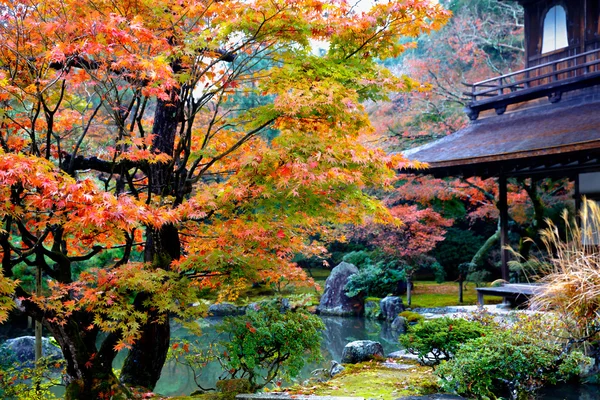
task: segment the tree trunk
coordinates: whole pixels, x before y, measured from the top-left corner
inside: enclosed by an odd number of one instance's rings
[[[76,313],[63,324],[51,324],[47,322],[45,324],[59,344],[66,361],[66,372],[64,379],[66,386],[65,399],[70,400],[111,398],[116,399],[125,399],[130,398],[131,394],[118,380],[112,370],[112,363],[116,354],[113,348],[117,342],[117,335],[111,334],[103,341],[99,350],[96,345],[98,329],[86,330],[80,328],[91,323],[91,316],[80,313]]]
[[[121,381],[132,386],[142,387],[153,390],[159,378],[168,352],[170,339],[170,328],[167,315],[160,315],[142,304],[148,298],[147,294],[139,293],[135,301],[137,308],[149,314],[149,321],[141,329],[141,336],[133,345],[124,363],[120,377]],[[177,93],[173,90],[170,95],[170,100],[157,100],[153,130],[153,150],[173,156],[174,146],[178,126],[181,118],[181,103],[177,97]],[[173,225],[166,225],[158,230],[147,226],[146,234],[145,261],[152,263],[154,268],[169,269],[171,261],[180,258],[181,252],[181,245],[177,228]],[[162,196],[175,195],[178,188],[174,181],[172,165],[159,163],[151,165],[149,174],[150,184],[149,190],[152,195]]]
[[[486,256],[488,252],[500,239],[501,231],[499,227],[498,229],[493,235],[488,238],[473,257],[471,260],[471,264],[473,264],[476,266],[480,266],[483,262],[484,257]]]
[[[149,312],[152,320],[146,324],[141,328],[142,334],[132,347],[127,356],[121,372],[120,378],[121,382],[126,383],[132,386],[143,387],[152,390],[155,386],[161,375],[162,368],[166,360],[169,347],[170,337],[170,324],[167,316],[164,322],[159,323],[155,322],[159,315],[156,313]],[[146,295],[140,294],[136,302],[140,299],[140,304]]]
[[[141,329],[141,336],[134,344],[126,358],[122,369],[120,378],[122,382],[134,386],[142,387],[152,390],[159,379],[168,352],[170,339],[170,328],[168,315],[161,315],[142,305],[149,296],[144,293],[139,293],[135,300],[136,308],[148,313],[150,319]],[[155,267],[168,269],[171,261],[180,257],[180,245],[177,227],[171,225],[165,225],[159,231],[148,227],[145,257],[147,262],[152,262]]]
[[[41,320],[36,319],[34,331],[35,335],[35,359],[36,363],[43,357],[42,344],[42,337],[43,329]],[[36,266],[36,279],[35,283],[36,287],[36,295],[41,296],[42,292],[42,271],[41,266]]]
[[[411,304],[411,296],[412,292],[411,288],[412,284],[412,279],[409,277],[406,278],[407,286],[407,305],[410,306]]]

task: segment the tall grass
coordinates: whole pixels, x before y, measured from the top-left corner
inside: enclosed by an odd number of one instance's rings
[[[565,209],[563,213],[564,231],[551,221],[547,221],[548,227],[539,233],[547,251],[547,257],[539,263],[540,281],[546,285],[533,297],[531,303],[534,308],[553,311],[566,324],[570,343],[574,344],[579,343],[586,344],[597,338],[600,331],[600,253],[598,244],[600,224],[600,208],[597,203],[584,199],[579,221],[572,218]]]

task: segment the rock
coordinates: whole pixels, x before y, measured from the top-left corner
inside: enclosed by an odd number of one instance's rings
[[[436,361],[436,356],[432,352],[428,353],[423,357],[418,356],[420,355],[410,353],[406,350],[401,350],[388,354],[387,357],[389,358],[410,361],[416,361],[423,365],[431,366],[435,365]]]
[[[251,303],[246,306],[246,309],[250,309],[257,311],[261,309],[264,305],[271,304],[276,301],[281,313],[285,313],[291,309],[291,305],[288,298],[278,298],[274,300],[263,301]]]
[[[239,307],[233,304],[229,303],[216,303],[218,304],[213,304],[209,307],[208,312],[208,316],[219,317],[230,316],[243,315],[245,312],[244,307]]]
[[[338,374],[342,372],[345,368],[339,363],[334,360],[332,360],[331,363],[331,367],[329,371],[330,378],[331,377],[333,377]]]
[[[346,295],[344,290],[350,276],[358,273],[358,268],[352,264],[342,262],[332,270],[325,283],[325,288],[316,312],[322,315],[347,316],[362,315],[364,310],[364,300],[359,296],[351,298]]]
[[[280,308],[280,312],[284,313],[285,312],[289,311],[291,309],[291,305],[289,299],[287,298],[282,298],[279,300]]]
[[[379,301],[373,300],[366,300],[365,303],[364,307],[365,311],[365,316],[366,318],[375,319],[380,319],[382,316],[381,310],[380,308]]]
[[[303,382],[303,386],[308,386],[312,385],[316,383],[320,383],[328,381],[331,377],[330,372],[327,368],[318,368],[320,369],[313,370],[309,379]]]
[[[223,394],[218,398],[225,400],[235,400],[236,395],[244,393],[248,393],[252,392],[252,386],[249,380],[241,378],[243,379],[237,379],[217,380],[216,385],[217,391]]]
[[[406,370],[415,368],[415,364],[405,364],[387,361],[380,364],[382,366],[390,369],[401,370]]]
[[[407,332],[408,324],[406,318],[405,318],[401,316],[398,316],[392,321],[391,326],[391,330],[399,334],[403,334]]]
[[[395,400],[466,400],[466,399],[460,396],[447,394],[429,394],[431,395],[417,396],[407,396],[401,397]]]
[[[18,363],[27,363],[35,361],[35,336],[24,336],[19,338],[9,339],[0,346],[0,354],[8,359]],[[48,338],[44,337],[42,339],[42,348],[43,356],[49,358],[54,361],[63,359],[63,355],[60,348],[52,344]]]
[[[405,311],[405,308],[400,297],[394,296],[389,296],[384,298],[380,302],[380,306],[382,318],[389,321],[393,321],[401,312]]]
[[[382,345],[378,342],[367,340],[361,340],[357,341],[351,342],[346,345],[342,354],[341,362],[354,364],[357,363],[370,360],[374,358],[383,358],[384,354]]]
[[[387,354],[387,358],[389,358],[402,360],[411,361],[418,361],[418,357],[416,354],[412,354],[408,352],[405,350],[401,350]]]

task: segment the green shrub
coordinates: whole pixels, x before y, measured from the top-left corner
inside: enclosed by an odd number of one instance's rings
[[[353,251],[344,255],[342,259],[343,261],[354,265],[361,268],[367,265],[373,265],[372,256],[372,252],[363,250],[360,251]]]
[[[381,297],[385,297],[396,290],[398,282],[405,279],[405,275],[403,271],[396,268],[395,263],[386,263],[381,261],[376,264],[367,264],[363,265],[357,274],[351,275],[345,288],[346,293],[349,297],[353,297],[362,294],[369,296]]]
[[[320,347],[321,335],[324,326],[319,318],[303,311],[281,313],[277,304],[271,303],[260,306],[260,310],[247,309],[247,313],[243,316],[226,318],[218,329],[229,335],[229,340],[221,343],[225,350],[220,357],[223,366],[233,379],[238,378],[248,379],[253,390],[261,388],[276,379],[289,379],[297,376],[306,362],[319,361],[321,357]]]
[[[514,331],[497,331],[467,342],[458,348],[451,360],[439,366],[435,373],[441,377],[440,385],[444,391],[455,392],[463,396],[494,399],[500,396],[509,396],[515,399],[528,398],[545,384],[555,384],[560,381],[566,381],[576,376],[581,366],[588,359],[579,352],[564,353],[561,345],[551,343]]]
[[[435,366],[439,364],[442,360],[447,360],[451,358],[458,349],[460,345],[465,343],[470,340],[481,337],[490,330],[477,322],[460,319],[454,319],[445,317],[424,322],[418,325],[410,326],[407,334],[399,337],[400,342],[410,353],[418,355],[419,361],[423,364]]]
[[[436,247],[431,254],[444,266],[448,279],[453,280],[458,277],[457,271],[460,264],[466,262],[470,261],[480,247],[484,244],[485,240],[482,236],[477,235],[470,229],[462,229],[458,227],[449,227],[446,232],[444,240],[437,243]]]
[[[442,283],[445,281],[446,277],[446,273],[443,267],[438,261],[434,261],[431,265],[430,267],[433,271],[436,283]]]

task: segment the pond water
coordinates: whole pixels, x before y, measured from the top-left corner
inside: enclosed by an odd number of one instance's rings
[[[379,342],[383,345],[385,355],[400,349],[396,336],[391,331],[388,323],[358,318],[322,317],[325,327],[323,334],[322,351],[324,361],[319,365],[307,365],[298,379],[301,382],[310,377],[310,372],[318,368],[329,368],[331,360],[340,361],[344,347],[347,343],[356,340],[374,340]],[[189,369],[170,360],[164,367],[161,377],[154,392],[167,396],[186,395],[199,390]],[[592,385],[563,385],[542,390],[537,399],[550,400],[600,400],[600,386]],[[216,332],[215,326],[222,321],[218,318],[209,318],[202,321],[203,335],[199,338],[192,335],[183,327],[173,323],[171,343],[179,343],[183,339],[191,342],[197,340],[200,345],[208,346],[225,339]],[[205,388],[214,388],[217,381],[222,373],[221,367],[217,362],[208,364],[203,370],[199,382]],[[125,353],[120,353],[114,363],[114,368],[119,369],[124,361]],[[57,387],[55,394],[60,398],[64,391],[64,387]]]
[[[539,399],[548,400],[596,400],[600,399],[600,386],[594,385],[574,385],[567,384],[559,386],[543,389],[538,396]]]
[[[389,328],[389,324],[360,318],[322,317],[325,327],[323,334],[322,351],[324,361],[318,365],[307,365],[298,379],[300,381],[307,379],[312,371],[318,368],[329,368],[331,360],[340,361],[344,347],[348,343],[355,340],[374,340],[379,342],[383,345],[385,354],[401,349],[396,337]],[[198,389],[194,381],[193,375],[189,369],[170,360],[165,366],[155,389],[156,393],[169,396],[189,394]],[[218,318],[209,318],[204,320],[202,326],[203,334],[197,342],[202,345],[211,346],[209,345],[225,339],[216,332],[215,326],[222,321]],[[214,387],[222,372],[221,366],[214,361],[203,368],[199,384],[205,388]],[[177,343],[183,339],[190,341],[197,340],[185,328],[173,325],[171,343]],[[117,369],[123,362],[124,354],[114,361]]]
[[[300,382],[310,377],[310,373],[317,368],[329,368],[331,360],[340,361],[344,347],[347,343],[356,340],[374,340],[379,342],[383,345],[385,355],[400,349],[396,336],[391,331],[388,323],[360,318],[322,317],[326,329],[323,333],[322,350],[324,361],[319,365],[307,365],[298,379]],[[154,392],[169,396],[189,394],[198,389],[191,373],[188,369],[173,362],[169,362],[165,366],[161,377]],[[592,385],[563,385],[543,390],[537,399],[550,400],[600,400],[600,386]],[[200,343],[208,345],[225,339],[217,334],[215,327],[222,320],[217,318],[203,320],[203,335],[200,339]],[[203,387],[215,387],[215,382],[219,379],[222,369],[217,363],[212,363],[204,367],[200,382]],[[176,343],[182,339],[192,341],[196,338],[183,328],[174,324],[172,334],[172,343]]]

